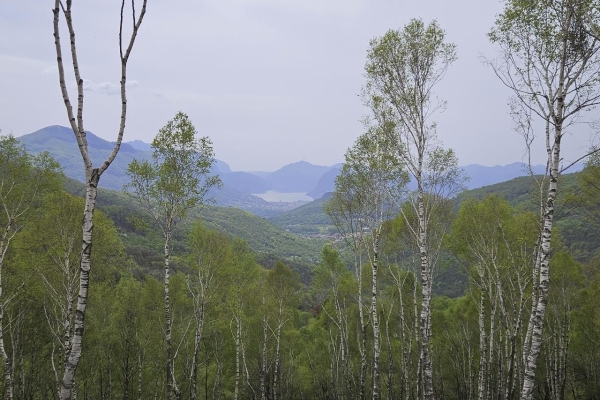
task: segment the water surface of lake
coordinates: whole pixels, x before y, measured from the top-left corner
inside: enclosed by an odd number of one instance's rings
[[[253,195],[261,198],[266,201],[271,202],[284,202],[307,201],[313,201],[313,198],[309,197],[305,193],[297,192],[286,192],[269,191],[259,194],[253,194]]]

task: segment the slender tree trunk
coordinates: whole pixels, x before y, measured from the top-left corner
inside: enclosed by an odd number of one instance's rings
[[[261,400],[267,400],[266,385],[267,363],[267,343],[268,335],[267,337],[268,324],[266,314],[263,318],[263,341],[261,355],[261,363],[260,380],[260,384]],[[264,295],[262,299],[263,303],[263,308],[265,302]]]
[[[6,350],[4,339],[4,315],[6,304],[3,300],[0,304],[0,355],[3,359],[4,371],[5,393],[4,398],[7,400],[13,400],[13,378],[11,373],[12,369],[11,360]],[[9,219],[8,223],[5,229],[0,240],[0,299],[2,299],[3,291],[4,288],[2,278],[5,254],[6,254],[10,240],[9,235],[12,225],[12,220]]]
[[[378,262],[378,245],[374,244],[374,252],[372,270],[372,289],[371,312],[371,316],[373,324],[373,368],[372,372],[373,384],[373,391],[372,396],[373,400],[379,400],[380,396],[379,373],[380,342],[380,337],[379,322],[377,312],[377,284]]]
[[[174,371],[172,347],[172,325],[170,307],[169,282],[170,276],[170,234],[168,231],[165,235],[164,254],[165,269],[164,282],[164,298],[165,302],[164,306],[165,318],[165,330],[166,352],[166,396],[167,400],[172,400],[174,389],[174,377],[173,375]]]
[[[89,283],[89,276],[91,264],[92,235],[93,227],[93,218],[96,205],[97,189],[99,181],[98,169],[92,169],[87,175],[85,204],[83,220],[83,234],[80,269],[80,281],[79,288],[73,333],[70,343],[67,362],[66,362],[59,396],[60,400],[70,400],[75,378],[75,372],[81,356],[84,327],[84,319],[87,306]]]
[[[280,361],[280,353],[281,331],[283,323],[283,300],[279,300],[279,305],[278,324],[276,334],[276,352],[275,357],[274,368],[273,387],[272,396],[273,400],[277,400],[279,396],[278,389],[279,381]]]
[[[549,274],[549,266],[551,247],[551,237],[554,219],[554,205],[557,193],[558,169],[560,158],[560,144],[562,132],[562,126],[557,125],[555,128],[555,138],[551,164],[551,171],[544,218],[544,225],[539,252],[540,263],[538,295],[536,310],[531,339],[531,345],[526,362],[524,377],[521,395],[521,400],[531,400],[535,382],[535,374],[537,366],[537,360],[541,349],[545,310],[546,310],[548,298]],[[562,101],[559,101],[559,110],[562,111]]]
[[[235,383],[234,396],[234,400],[237,400],[239,395],[240,368],[240,352],[241,330],[241,318],[239,314],[234,316],[236,324],[235,344],[236,352],[235,350],[236,358],[236,368]],[[238,302],[238,311],[239,309],[239,300]]]
[[[4,372],[4,381],[5,385],[4,390],[4,398],[7,400],[13,400],[13,388],[12,365],[11,358],[6,351],[4,340],[4,328],[3,323],[4,309],[4,305],[0,305],[0,354],[3,360]]]
[[[489,341],[488,350],[488,358],[487,365],[488,367],[486,383],[486,396],[493,397],[493,387],[499,379],[493,379],[492,373],[492,369],[495,363],[494,359],[496,350],[495,347],[495,328],[496,304],[496,299],[490,299],[490,306],[491,310],[490,321],[490,332],[488,337]]]
[[[402,375],[405,381],[400,383],[400,393],[399,398],[403,398],[405,394],[407,400],[409,399],[409,395],[408,384],[409,380],[408,373],[408,349],[410,345],[407,341],[406,336],[406,322],[404,312],[403,289],[403,281],[400,281],[400,277],[398,277],[397,285],[399,300],[399,314],[400,326],[401,352],[401,359],[400,363],[402,370]]]
[[[392,315],[393,303],[390,303],[390,309],[387,316],[385,323],[386,337],[387,354],[388,368],[387,374],[388,386],[388,399],[394,399],[394,379],[393,381],[394,374],[392,348],[391,344],[389,323]]]
[[[204,290],[202,290],[200,302],[200,309],[196,311],[196,326],[194,340],[194,349],[191,372],[190,377],[190,399],[195,400],[198,398],[197,391],[198,369],[200,343],[202,338],[204,321],[205,317],[205,311],[206,301],[205,294]]]
[[[416,370],[414,397],[411,393],[411,397],[417,399],[421,399],[422,387],[422,360],[420,347],[421,339],[419,328],[418,298],[417,297],[417,275],[415,274],[414,280],[413,295],[413,300],[414,318],[413,322],[415,347],[414,350],[415,354],[418,350],[417,366]],[[411,360],[415,355],[411,347]],[[408,400],[408,394],[407,397]]]
[[[419,248],[421,263],[422,297],[422,303],[420,319],[421,333],[421,355],[423,375],[423,386],[424,392],[422,397],[426,400],[434,400],[433,383],[433,376],[432,365],[429,351],[429,346],[430,330],[429,332],[430,317],[431,283],[430,278],[431,276],[428,247],[427,224],[425,220],[424,196],[421,181],[420,172],[417,179],[418,183],[418,200],[419,238]]]
[[[137,400],[141,400],[142,398],[142,382],[143,362],[141,352],[142,351],[138,350],[138,379],[137,396]]]
[[[358,289],[359,320],[360,324],[360,334],[358,339],[359,349],[361,356],[360,383],[360,400],[365,400],[366,396],[365,390],[366,380],[366,367],[367,369],[366,350],[367,328],[364,319],[362,289],[362,266],[360,261],[355,256],[355,270],[357,271]]]
[[[352,392],[352,387],[348,369],[348,360],[349,358],[347,340],[348,340],[347,325],[342,307],[339,298],[337,285],[333,291],[334,301],[336,312],[337,321],[336,324],[338,327],[340,334],[340,359],[342,371],[342,385],[346,385],[343,391],[343,398],[348,398]]]
[[[487,399],[486,392],[485,393],[487,370],[487,353],[486,348],[487,343],[485,323],[485,291],[483,285],[481,288],[479,318],[479,336],[480,358],[478,378],[478,400],[483,400]]]

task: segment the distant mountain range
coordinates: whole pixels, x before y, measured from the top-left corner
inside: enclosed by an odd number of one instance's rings
[[[213,168],[213,173],[218,173],[224,185],[220,190],[213,190],[210,194],[218,206],[231,206],[248,210],[258,215],[268,217],[290,209],[306,202],[287,203],[281,202],[268,202],[254,195],[269,191],[303,193],[316,200],[335,189],[335,179],[340,172],[342,164],[330,166],[319,166],[303,161],[290,164],[272,172],[255,172],[233,171],[225,161],[217,160]],[[71,128],[59,126],[50,126],[18,138],[31,153],[47,151],[59,162],[67,176],[83,182],[84,174],[80,154]],[[150,159],[152,152],[151,145],[139,140],[122,143],[119,154],[109,169],[104,173],[99,186],[120,191],[127,180],[125,173],[128,164],[134,159]],[[508,165],[490,167],[474,164],[462,167],[470,179],[467,184],[468,190],[494,184],[527,175],[526,164],[517,162]],[[91,159],[98,166],[112,151],[113,143],[104,140],[90,132],[86,132]],[[544,166],[538,165],[532,167],[535,173],[544,173]],[[579,167],[569,172],[575,172]]]

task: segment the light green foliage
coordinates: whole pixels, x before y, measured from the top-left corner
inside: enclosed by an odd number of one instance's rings
[[[23,145],[18,142],[12,135],[7,136],[0,136],[0,205],[2,209],[0,215],[0,222],[2,229],[8,228],[12,233],[20,228],[20,222],[28,211],[39,202],[46,192],[59,190],[61,178],[58,164],[52,159],[48,153],[43,153],[33,156],[27,153]]]
[[[575,194],[578,198],[574,199],[581,212],[596,223],[600,223],[600,158],[599,153],[595,153],[588,161],[583,171],[580,172],[577,176],[578,187],[579,191]]]
[[[298,275],[282,262],[281,261],[277,261],[272,269],[268,272],[267,279],[267,286],[269,291],[277,300],[281,300],[285,305],[298,305],[298,298],[299,291],[302,286]]]
[[[376,38],[371,41],[365,68],[368,79],[366,90],[383,96],[386,101],[400,113],[399,117],[405,119],[403,123],[410,125],[412,129],[423,129],[420,124],[444,103],[436,103],[431,90],[444,76],[448,68],[456,59],[456,45],[445,42],[445,32],[435,20],[426,26],[421,19],[413,19],[401,30],[389,30],[382,38]],[[423,87],[428,89],[424,91],[418,91]],[[434,128],[435,124],[429,127]],[[418,116],[423,118],[414,118]]]
[[[209,230],[200,222],[195,222],[188,235],[188,245],[190,252],[188,263],[192,266],[192,271],[194,274],[199,273],[203,273],[202,269],[207,270],[206,273],[215,274],[215,281],[221,281],[226,277],[223,275],[228,267],[227,264],[231,263],[230,244],[230,239],[226,234],[213,230]]]
[[[345,161],[340,173],[336,179],[336,194],[346,196],[351,196],[359,208],[371,208],[371,210],[363,210],[367,213],[378,212],[374,210],[379,206],[390,207],[394,200],[400,196],[408,179],[402,160],[398,156],[403,151],[395,133],[396,125],[390,121],[384,121],[374,126],[375,121],[367,121],[367,131],[356,139],[354,145],[345,153]]]
[[[513,98],[509,103],[516,130],[525,136],[526,142],[531,144],[536,134],[533,130],[538,128],[532,122],[532,115],[538,116],[546,123],[545,134],[548,143],[555,152],[560,152],[560,142],[565,130],[597,105],[600,98],[598,87],[600,83],[600,42],[592,33],[597,32],[600,4],[597,0],[507,0],[502,13],[498,15],[494,26],[488,35],[491,42],[499,47],[500,59],[486,61],[493,69],[498,78],[513,91]]]
[[[461,183],[460,172],[457,168],[456,158],[453,151],[442,149],[436,141],[436,123],[431,120],[435,113],[443,110],[447,104],[436,96],[433,89],[442,80],[451,64],[456,60],[456,45],[445,42],[445,32],[435,20],[426,26],[421,19],[413,19],[400,30],[389,30],[384,36],[371,41],[365,68],[367,82],[364,89],[365,102],[371,107],[376,118],[391,121],[395,126],[395,132],[399,137],[401,155],[410,174],[430,191],[435,187],[449,189]]]
[[[385,121],[380,125],[367,125],[367,131],[358,138],[352,147],[348,149],[345,155],[345,162],[335,182],[336,189],[332,196],[324,205],[324,209],[346,241],[354,243],[353,251],[357,250],[357,246],[367,245],[361,241],[365,235],[371,234],[372,239],[378,242],[383,223],[394,215],[396,202],[400,199],[408,181],[408,176],[399,155],[402,150],[394,131],[396,126],[390,121]],[[365,250],[370,251],[371,245]]]
[[[153,152],[152,161],[143,161],[133,160],[128,167],[127,174],[131,181],[126,187],[127,191],[149,211],[165,233],[172,230],[179,219],[184,218],[190,209],[203,203],[206,194],[212,187],[220,185],[220,179],[216,176],[211,176],[211,167],[215,161],[211,140],[207,137],[197,138],[197,131],[185,113],[180,112],[159,131],[152,143]]]
[[[313,279],[311,285],[313,289],[317,292],[317,297],[323,303],[328,299],[330,291],[344,291],[346,296],[350,296],[350,292],[349,288],[355,283],[351,273],[341,259],[337,250],[330,245],[325,245],[322,250],[321,262],[315,268],[313,274]],[[354,292],[353,286],[351,291]]]
[[[568,44],[565,50],[577,61],[586,52],[592,49],[594,38],[590,34],[597,29],[599,3],[594,0],[562,0],[558,1],[544,0],[540,1],[524,0],[511,0],[506,2],[504,10],[497,18],[494,27],[488,35],[491,41],[503,47],[510,47],[518,57],[524,60],[529,59],[531,63],[539,61],[530,57],[544,57],[552,63],[560,63],[564,55],[564,43]],[[547,77],[552,80],[560,77]],[[528,52],[534,49],[534,53]]]
[[[516,256],[517,246],[525,246],[521,251],[524,257],[528,257],[533,251],[537,237],[536,230],[538,218],[534,213],[526,212],[516,213],[508,202],[497,196],[491,195],[481,200],[468,199],[462,204],[448,241],[453,251],[470,264],[480,264],[482,260],[479,254],[485,247],[495,249],[489,256],[501,260],[505,260],[509,257]]]

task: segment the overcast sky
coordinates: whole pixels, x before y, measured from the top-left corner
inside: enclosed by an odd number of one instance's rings
[[[364,82],[363,70],[370,39],[401,27],[414,17],[422,17],[426,23],[436,18],[447,33],[447,38],[458,46],[458,59],[438,88],[437,94],[448,101],[447,111],[437,116],[439,136],[445,146],[455,148],[461,165],[473,164],[496,165],[525,160],[523,139],[513,130],[506,103],[509,93],[481,61],[480,53],[492,59],[496,53],[485,37],[503,6],[500,0],[178,0],[151,0],[129,63],[128,115],[125,142],[137,139],[150,142],[158,130],[180,110],[188,114],[201,134],[211,136],[217,157],[236,170],[274,170],[286,164],[301,160],[321,165],[330,165],[343,161],[343,154],[363,130],[359,121],[366,112],[357,96]],[[53,1],[22,0],[3,2],[0,17],[0,130],[19,136],[52,125],[67,125],[68,121],[60,93],[55,64],[52,21]],[[85,103],[85,128],[108,140],[115,141],[120,116],[118,38],[120,0],[87,0],[74,2],[74,16],[82,77],[86,80]],[[587,127],[565,141],[564,156],[569,159],[584,151],[590,145],[590,132]],[[543,145],[539,144],[534,163],[544,163]]]

